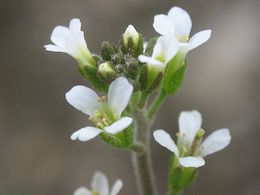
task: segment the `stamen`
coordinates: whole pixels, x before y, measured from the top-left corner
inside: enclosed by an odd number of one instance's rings
[[[106,96],[102,96],[101,99],[104,101],[102,102],[106,102],[107,101],[107,97]]]
[[[183,40],[186,44],[189,40],[189,36],[185,35],[183,36]]]
[[[192,155],[194,155],[202,139],[204,134],[205,134],[205,131],[202,129],[200,129],[197,133],[194,139],[190,148],[189,154]]]
[[[181,40],[181,37],[178,33],[177,38],[177,39],[180,43]]]

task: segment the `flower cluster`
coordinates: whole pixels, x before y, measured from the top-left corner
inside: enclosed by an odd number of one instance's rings
[[[211,30],[205,30],[197,33],[190,38],[192,23],[190,16],[186,11],[178,7],[174,7],[166,14],[159,14],[154,17],[153,27],[159,35],[144,43],[143,35],[138,32],[133,25],[129,25],[121,36],[118,45],[107,41],[102,42],[100,55],[92,54],[88,48],[81,26],[80,20],[75,18],[70,21],[69,27],[61,26],[55,27],[51,35],[51,40],[54,44],[45,45],[46,51],[61,52],[66,53],[75,58],[78,63],[80,72],[84,78],[94,89],[80,85],[75,86],[66,93],[65,97],[68,103],[88,116],[93,125],[84,127],[71,134],[71,140],[89,141],[99,135],[106,143],[116,147],[128,149],[135,153],[135,167],[143,195],[152,195],[157,194],[151,179],[153,177],[149,152],[149,130],[156,113],[167,96],[175,94],[182,85],[187,65],[186,56],[188,52],[208,41],[211,35]],[[214,132],[203,141],[205,131],[201,128],[202,118],[200,113],[196,110],[181,112],[179,118],[179,131],[177,135],[177,143],[175,143],[168,133],[162,129],[154,131],[153,136],[158,143],[173,153],[169,173],[169,194],[177,194],[185,189],[194,179],[198,168],[205,164],[204,158],[208,155],[223,149],[230,143],[231,137],[228,129],[221,129]],[[94,177],[90,190],[84,187],[79,188],[74,195],[117,195],[123,185],[121,180],[117,180],[109,192],[107,177],[103,173],[97,172]],[[151,93],[158,93],[154,101],[149,101]],[[95,91],[103,92],[105,96],[98,96]]]

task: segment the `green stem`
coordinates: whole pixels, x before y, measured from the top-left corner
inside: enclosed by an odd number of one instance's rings
[[[168,194],[169,195],[180,195],[181,192],[179,191],[177,191],[173,189],[169,191]]]
[[[155,115],[162,104],[167,96],[167,95],[163,89],[161,89],[159,93],[156,97],[152,104],[151,105],[148,110],[148,114],[147,115],[149,120],[152,120]]]
[[[146,117],[146,111],[143,109],[136,109],[135,113],[135,117],[137,125],[136,137],[136,141],[143,144],[144,148],[144,149],[143,153],[133,153],[133,164],[135,171],[137,179],[139,190],[140,195],[156,195],[157,193],[156,187],[154,179],[154,174],[152,168],[152,164],[150,152],[149,141],[150,133],[149,128],[148,121]]]

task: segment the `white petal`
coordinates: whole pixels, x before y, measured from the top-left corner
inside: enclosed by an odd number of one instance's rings
[[[104,128],[105,131],[111,134],[116,134],[130,126],[133,120],[132,118],[128,117],[122,117],[122,118],[115,122],[111,125]]]
[[[77,86],[75,86],[69,91],[65,94],[65,97],[69,104],[76,108],[77,109],[88,115],[92,115],[95,109],[97,108],[98,104],[98,98],[99,98],[95,92],[91,89],[87,87],[79,85]]]
[[[211,35],[211,32],[213,31],[209,30],[203,30],[205,31],[201,31],[192,36],[192,37],[189,42],[189,51],[201,45],[207,41],[208,41]]]
[[[93,190],[94,190],[99,193],[97,194],[104,195],[109,195],[109,185],[107,177],[102,173],[100,172],[96,172],[93,178],[92,183],[91,185]]]
[[[77,189],[74,193],[74,195],[92,195],[92,194],[88,189],[84,187],[81,187]]]
[[[176,35],[185,36],[189,36],[191,30],[192,24],[192,23],[191,19],[189,15],[186,11],[181,8],[177,7],[173,7],[168,13],[169,18],[170,18],[173,23],[175,30]]]
[[[201,128],[202,120],[201,114],[198,111],[195,110],[191,111],[182,111],[179,117],[179,128],[181,135],[183,135],[185,142],[191,144],[198,130]]]
[[[168,45],[168,49],[166,53],[166,63],[168,63],[177,53],[179,49],[179,45],[176,39],[174,37],[171,41],[169,47]]]
[[[122,111],[124,111],[127,106],[132,94],[133,90],[133,86],[129,83],[127,79],[123,77],[119,77],[110,84],[108,92],[108,103],[110,107],[111,107],[113,111],[117,112],[118,116],[121,116]]]
[[[163,63],[150,57],[143,55],[139,55],[138,59],[139,59],[140,62],[149,64],[154,65],[163,65]]]
[[[156,32],[157,32],[162,35],[164,35],[175,36],[175,32],[173,24],[169,17],[163,14],[158,15],[154,16],[154,19],[153,26]]]
[[[69,28],[71,32],[72,31],[74,33],[81,31],[81,23],[79,19],[77,18],[73,18],[70,22]]]
[[[47,44],[49,45],[45,45],[44,47],[47,51],[58,52],[67,52],[65,49],[58,47],[57,46],[52,44]]]
[[[190,157],[185,157],[179,158],[179,163],[184,167],[192,167],[197,168],[205,165],[205,162],[203,158],[201,157],[194,157],[188,156]]]
[[[163,130],[157,130],[155,131],[154,131],[153,135],[155,140],[161,145],[174,153],[177,157],[179,156],[179,152],[177,147],[175,143],[168,133]]]
[[[57,45],[57,46],[62,48],[66,48],[66,44],[68,39],[70,35],[69,29],[67,27],[61,26],[56,26],[53,31],[51,35],[51,41]]]
[[[79,130],[75,132],[71,135],[71,139],[73,140],[80,139],[78,140],[85,142],[83,141],[87,141],[94,138],[102,132],[102,130],[94,127],[87,126],[87,127],[82,128]]]
[[[210,154],[214,153],[223,149],[228,146],[231,140],[231,136],[229,130],[227,129],[221,129],[214,132],[206,138],[203,142],[201,146],[202,150],[202,156],[204,157]]]
[[[117,195],[121,189],[123,185],[123,183],[120,179],[116,181],[112,187],[112,189],[110,195]]]

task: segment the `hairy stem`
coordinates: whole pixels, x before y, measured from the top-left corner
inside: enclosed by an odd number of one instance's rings
[[[145,150],[141,153],[133,153],[133,163],[135,170],[136,175],[138,184],[139,192],[140,195],[156,195],[157,193],[156,187],[154,179],[154,174],[152,169],[152,165],[150,152],[149,141],[150,132],[145,110],[143,109],[136,109],[135,113],[135,117],[137,125],[136,137],[136,141],[143,144]]]
[[[156,97],[154,101],[152,103],[148,110],[148,112],[147,116],[149,120],[152,120],[155,115],[162,104],[167,96],[167,95],[163,89],[161,89],[159,93]]]

